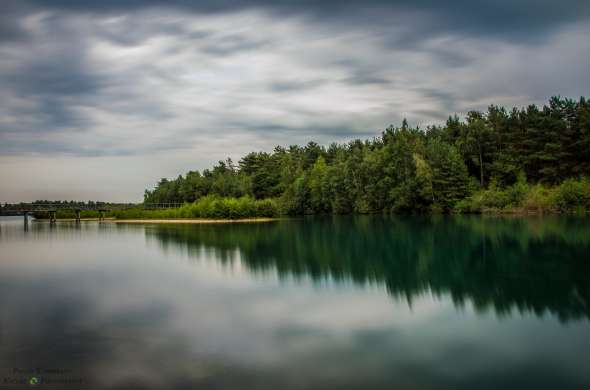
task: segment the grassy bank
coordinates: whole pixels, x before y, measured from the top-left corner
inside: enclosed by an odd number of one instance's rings
[[[203,218],[195,219],[114,219],[110,221],[121,224],[147,224],[145,223],[154,224],[232,224],[249,223],[272,222],[278,220],[273,217],[258,217],[254,218],[228,219],[201,219]]]
[[[266,218],[275,217],[280,214],[279,209],[275,201],[271,199],[260,200],[256,200],[250,197],[232,198],[225,198],[213,196],[205,196],[193,203],[186,203],[182,207],[174,209],[150,210],[146,210],[142,208],[137,208],[110,212],[108,215],[123,220],[132,220],[153,219],[157,220],[176,219],[233,219],[256,218]]]
[[[584,214],[590,212],[590,179],[567,179],[562,184],[555,186],[548,186],[540,184],[530,185],[523,178],[512,186],[503,189],[492,183],[487,189],[474,192],[471,196],[458,202],[455,208],[456,213],[536,213],[540,214],[551,213]]]

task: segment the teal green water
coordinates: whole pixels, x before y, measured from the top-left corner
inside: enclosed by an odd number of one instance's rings
[[[477,216],[421,218],[343,217],[290,220],[259,224],[205,225],[118,225],[110,223],[59,223],[32,222],[25,232],[21,218],[0,218],[0,388],[24,388],[19,382],[38,376],[44,388],[123,389],[440,389],[590,389],[590,219],[578,218],[497,218]]]

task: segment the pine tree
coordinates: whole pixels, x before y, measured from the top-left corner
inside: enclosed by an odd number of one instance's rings
[[[464,198],[467,194],[467,185],[469,179],[467,169],[460,154],[455,147],[434,138],[428,145],[427,151],[428,151],[427,157],[432,173],[432,189],[434,202],[440,206],[445,211],[450,211],[458,201]]]

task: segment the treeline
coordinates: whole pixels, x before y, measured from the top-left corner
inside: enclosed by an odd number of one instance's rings
[[[19,215],[23,209],[28,209],[33,211],[32,215],[36,218],[41,219],[49,218],[49,213],[46,211],[39,211],[37,206],[41,206],[50,205],[54,207],[56,211],[56,218],[61,219],[72,219],[76,217],[76,209],[81,210],[80,218],[98,218],[100,214],[98,210],[102,208],[110,210],[122,210],[137,207],[135,203],[117,203],[98,201],[51,200],[37,200],[32,202],[8,203],[0,204],[0,215]]]
[[[78,207],[82,209],[86,209],[102,207],[117,208],[124,208],[136,205],[135,203],[118,203],[99,201],[93,201],[57,200],[36,200],[32,202],[8,203],[0,204],[0,208],[5,210],[20,209],[24,206],[32,205],[37,206],[52,205],[61,208],[74,208]]]
[[[409,126],[405,119],[400,127],[389,126],[380,136],[370,140],[355,140],[345,144],[331,144],[327,148],[311,142],[304,146],[276,147],[272,153],[252,152],[235,164],[231,159],[221,161],[211,169],[190,172],[173,180],[162,179],[153,190],[145,190],[145,203],[186,202],[191,203],[205,196],[232,198],[274,199],[281,213],[292,214],[401,212],[456,211],[476,212],[491,208],[525,207],[566,210],[590,208],[590,181],[584,178],[590,175],[590,101],[584,98],[576,100],[553,97],[542,109],[532,104],[526,108],[509,110],[492,104],[485,113],[473,111],[463,120],[456,116],[450,116],[445,125],[422,128]]]
[[[83,202],[85,201],[63,200],[37,200],[29,203],[25,202],[15,203],[4,203],[4,205],[0,204],[0,209],[4,210],[8,210],[19,209],[26,205],[33,205],[37,206],[48,205],[55,205],[59,207],[73,207],[88,208],[104,206],[119,205],[124,205],[122,204],[116,204],[98,201],[91,201]]]

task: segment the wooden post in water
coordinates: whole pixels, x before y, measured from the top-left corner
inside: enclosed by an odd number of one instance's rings
[[[28,211],[24,211],[24,221],[25,231],[28,227]]]

